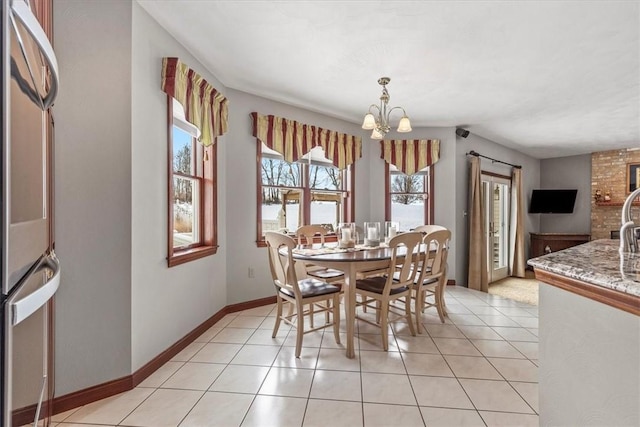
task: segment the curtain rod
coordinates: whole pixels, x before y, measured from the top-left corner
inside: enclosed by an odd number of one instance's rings
[[[465,154],[468,155],[472,155],[472,156],[485,158],[493,161],[494,162],[501,163],[520,169],[523,167],[520,165],[513,164],[499,160],[486,156],[480,154],[472,150],[469,152]]]

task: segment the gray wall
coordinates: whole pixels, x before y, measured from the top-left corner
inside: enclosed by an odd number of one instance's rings
[[[194,329],[198,325],[227,305],[226,204],[225,158],[227,145],[233,141],[225,136],[218,139],[218,240],[219,248],[217,254],[171,268],[167,268],[167,164],[167,96],[161,89],[161,72],[162,58],[166,56],[178,57],[224,94],[226,88],[211,74],[181,45],[152,19],[137,2],[133,2],[132,65],[131,69],[133,83],[131,101],[132,106],[131,153],[131,263],[131,349],[132,371],[135,371]],[[249,294],[246,299],[253,299]]]
[[[591,227],[591,154],[573,156],[540,160],[540,189],[578,189],[574,210],[573,214],[540,214],[540,232],[557,233],[590,233]]]
[[[56,394],[60,395],[112,380],[131,373],[131,88],[131,27],[131,2],[81,2],[70,0],[56,0],[54,10],[54,42],[61,76],[59,96],[53,108],[56,134],[55,165],[55,219],[56,251],[61,262],[61,286],[56,298]]]

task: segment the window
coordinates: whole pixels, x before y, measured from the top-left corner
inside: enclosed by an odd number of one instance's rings
[[[398,170],[395,166],[385,162],[385,174],[386,202],[385,217],[387,221],[399,222],[400,231],[408,231],[420,225],[433,223],[433,167],[427,167],[412,175],[407,175]]]
[[[217,247],[216,218],[216,143],[206,147],[196,141],[199,131],[195,126],[185,120],[183,106],[168,95],[169,125],[169,190],[168,263],[170,267],[216,253]]]
[[[311,224],[321,224],[334,231],[340,222],[350,222],[353,217],[353,195],[355,168],[354,163],[342,171],[334,166],[324,155],[323,149],[318,146],[295,162],[289,163],[284,160],[282,155],[259,142],[257,146],[258,180],[258,234],[257,239],[259,246],[264,245],[264,232],[286,229],[292,234],[300,225]]]

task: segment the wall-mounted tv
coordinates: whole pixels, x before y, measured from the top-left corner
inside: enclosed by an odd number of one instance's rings
[[[560,214],[568,214],[573,213],[577,192],[577,189],[534,189],[532,192],[529,208],[529,213]]]

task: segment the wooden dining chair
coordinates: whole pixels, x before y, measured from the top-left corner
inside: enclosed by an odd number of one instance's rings
[[[295,233],[298,245],[312,245],[315,237],[319,237],[321,245],[325,245],[325,237],[327,233],[326,228],[320,225],[312,225],[314,224],[300,226]],[[316,266],[311,263],[306,263],[307,275],[331,283],[344,283],[344,273],[338,270]]]
[[[447,230],[447,228],[443,226],[437,225],[429,224],[427,225],[423,225],[415,227],[412,231],[419,232],[423,233],[423,235],[426,234],[436,231],[443,230]]]
[[[424,247],[426,251],[425,256],[425,261],[421,262],[419,266],[419,273],[417,276],[413,287],[412,298],[414,302],[414,311],[417,330],[420,334],[422,328],[420,320],[422,314],[426,308],[435,306],[441,321],[443,324],[447,315],[444,300],[444,295],[446,286],[447,274],[447,260],[451,236],[451,232],[446,229],[440,229],[426,234],[423,238]],[[430,297],[434,298],[432,303]],[[407,302],[412,303],[408,299]]]
[[[299,279],[297,274],[292,252],[296,246],[295,240],[287,235],[275,232],[265,232],[265,240],[268,248],[269,264],[274,284],[276,288],[277,306],[277,314],[272,337],[275,338],[282,320],[296,329],[296,347],[295,354],[297,358],[300,356],[304,334],[332,326],[336,343],[340,344],[339,330],[340,318],[340,299],[341,287],[310,277]],[[329,311],[332,315],[332,319],[321,326],[305,330],[304,321],[305,316]],[[296,308],[283,315],[283,305],[286,300]],[[314,306],[314,310],[309,309]]]
[[[397,235],[389,241],[389,247],[391,251],[391,256],[387,273],[383,276],[366,277],[356,280],[356,295],[362,296],[362,302],[357,303],[358,306],[364,306],[376,310],[376,323],[362,316],[355,316],[360,320],[381,328],[383,349],[388,351],[388,324],[404,318],[407,322],[412,336],[416,335],[413,324],[410,304],[406,304],[404,313],[400,314],[390,311],[390,302],[403,298],[407,301],[410,301],[413,286],[418,269],[418,265],[420,258],[419,253],[414,253],[419,247],[422,240],[422,234],[417,232],[408,232]],[[390,314],[394,314],[396,316],[390,319]]]

